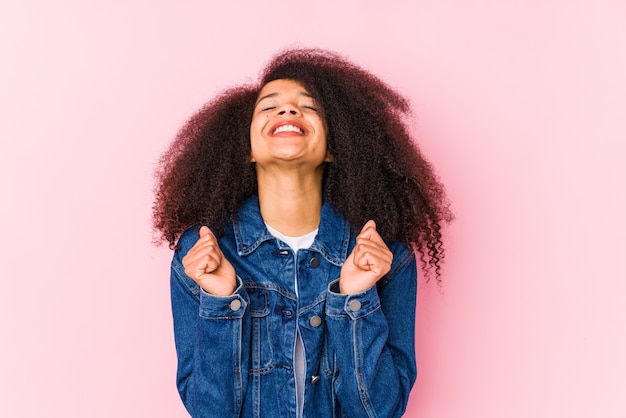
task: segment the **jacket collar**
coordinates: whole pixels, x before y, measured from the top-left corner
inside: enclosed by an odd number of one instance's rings
[[[350,227],[343,217],[334,210],[325,199],[323,202],[318,232],[311,247],[312,251],[318,252],[331,263],[338,265],[342,265],[347,257],[348,248],[350,243]],[[238,218],[232,223],[237,247],[237,251],[240,256],[248,255],[257,249],[263,242],[276,239],[267,229],[261,216],[258,197],[256,195],[243,202],[238,211]]]

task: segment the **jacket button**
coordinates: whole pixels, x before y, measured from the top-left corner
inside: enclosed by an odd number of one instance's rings
[[[315,384],[320,380],[320,376],[318,375],[314,375],[312,376],[311,377],[311,384]]]
[[[352,300],[349,304],[349,308],[354,312],[358,311],[361,307],[361,302],[358,300]]]
[[[320,317],[316,315],[312,317],[311,316],[309,323],[310,321],[310,325],[314,327],[318,327],[321,325],[322,321]]]
[[[231,310],[236,311],[240,309],[241,305],[241,301],[237,299],[234,300],[229,303],[229,306]]]
[[[320,264],[320,260],[316,257],[312,257],[309,263],[310,267],[315,268],[319,266]]]

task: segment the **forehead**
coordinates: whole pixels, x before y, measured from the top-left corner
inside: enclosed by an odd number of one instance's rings
[[[294,94],[312,97],[302,84],[294,80],[288,79],[278,79],[269,82],[264,85],[261,89],[258,95],[258,100],[261,100],[267,97],[272,97],[277,95],[286,94]]]

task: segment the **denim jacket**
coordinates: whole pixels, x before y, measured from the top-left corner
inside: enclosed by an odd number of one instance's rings
[[[181,237],[172,262],[171,275],[171,291],[176,348],[178,357],[177,386],[186,408],[193,417],[296,417],[297,405],[294,357],[297,329],[301,335],[306,359],[306,375],[303,417],[400,417],[405,410],[410,390],[416,378],[414,343],[416,289],[416,266],[414,252],[398,242],[387,243],[394,256],[390,272],[371,288],[359,294],[339,294],[338,283],[341,267],[355,245],[355,235],[348,224],[326,201],[323,205],[318,233],[311,247],[294,253],[287,245],[269,233],[261,217],[256,195],[240,207],[237,220],[226,228],[225,235],[218,239],[222,253],[236,268],[238,287],[232,296],[220,297],[207,294],[183,271],[182,258],[197,240],[199,227],[189,228]]]

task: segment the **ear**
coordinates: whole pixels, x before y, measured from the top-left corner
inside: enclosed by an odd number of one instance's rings
[[[333,162],[333,159],[331,153],[330,155],[330,150],[327,150],[326,155],[324,161],[325,162]]]

